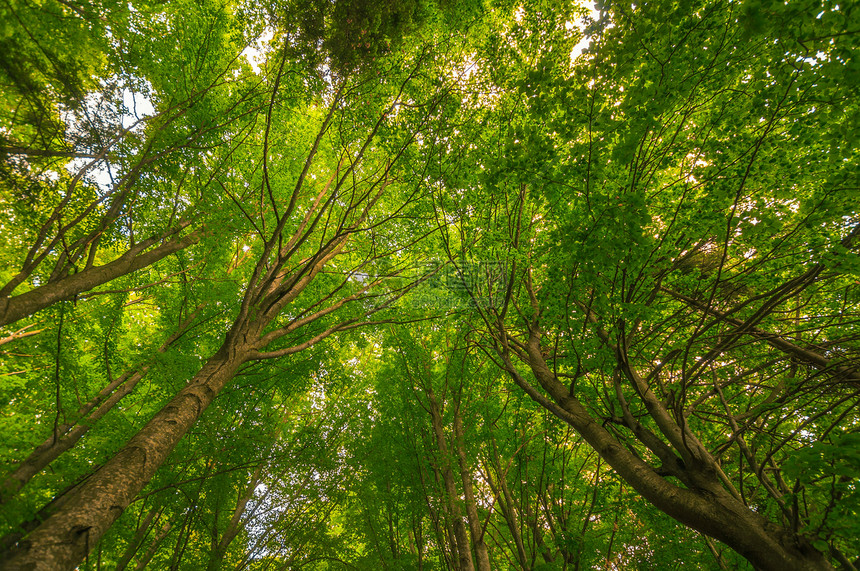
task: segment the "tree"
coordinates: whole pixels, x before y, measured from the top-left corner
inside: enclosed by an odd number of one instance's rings
[[[427,58],[412,58],[405,71],[378,87],[359,76],[324,90],[320,97],[327,102],[327,111],[317,102],[282,105],[284,85],[298,69],[288,67],[285,51],[272,78],[268,105],[261,110],[265,124],[257,142],[262,149],[262,169],[247,163],[229,173],[232,180],[218,182],[246,221],[241,232],[259,236],[244,248],[257,254],[258,261],[250,273],[225,340],[196,376],[122,449],[78,487],[68,493],[54,513],[22,541],[7,566],[28,567],[36,565],[75,566],[117,517],[121,511],[149,480],[176,444],[244,363],[282,357],[306,349],[334,333],[360,326],[364,317],[386,308],[399,294],[398,287],[381,289],[382,283],[398,272],[368,281],[360,270],[403,247],[399,240],[384,233],[386,223],[411,213],[414,193],[398,181],[398,160],[426,124],[445,92],[434,91],[416,102],[419,112],[398,118],[399,135],[387,118],[401,98],[412,91]],[[242,175],[256,180],[260,202],[256,211],[243,204],[250,194],[241,184]],[[300,136],[313,134],[304,164],[297,165],[292,149],[308,145]],[[373,105],[365,105],[358,113],[344,103],[346,94],[354,98],[373,98]],[[377,237],[384,246],[353,239],[356,234]],[[67,535],[69,541],[54,553],[56,533]],[[351,312],[340,320],[330,320],[338,310]],[[381,143],[376,143],[380,130],[392,133]],[[309,119],[289,119],[296,110]],[[301,294],[305,303],[299,308],[293,303]],[[227,185],[234,181],[240,185],[234,192]],[[347,250],[348,241],[357,244]]]
[[[11,466],[0,481],[0,568],[331,569],[513,568],[526,570],[702,566],[810,569],[857,568],[857,509],[858,299],[857,128],[857,49],[852,7],[823,1],[600,4],[594,12],[559,2],[273,2],[71,3],[54,0],[39,5],[7,1],[0,26],[0,207],[3,211],[0,281],[0,454]]]
[[[104,26],[135,28],[144,19],[124,6],[112,6],[100,20],[94,8],[75,9],[53,2],[49,9],[58,11],[49,17],[27,5],[7,4],[15,35],[50,35],[33,27],[52,23],[54,18],[67,18],[66,36],[78,25],[83,39],[59,37],[50,49],[63,49],[63,42],[94,43],[92,57],[99,67],[75,64],[78,76],[70,86],[69,70],[46,48],[21,42],[22,49],[39,50],[47,61],[24,59],[6,67],[12,86],[6,108],[19,111],[4,115],[4,129],[12,145],[3,147],[5,188],[4,211],[9,223],[4,238],[6,268],[0,293],[0,324],[10,324],[62,300],[77,299],[82,293],[157,262],[199,241],[217,219],[206,215],[214,205],[209,188],[236,147],[221,141],[252,128],[253,114],[265,105],[261,90],[236,62],[238,23],[228,12],[205,5],[194,8],[177,5],[163,15],[165,21],[198,20],[200,29],[184,28],[167,41],[145,35],[158,33],[158,28],[128,32],[113,45],[103,45]],[[184,46],[170,63],[179,68],[200,62],[192,80],[179,87],[141,61],[147,52],[158,54],[176,48],[175,41]],[[158,105],[159,111],[141,117],[136,107],[138,99]],[[33,99],[56,90],[69,98],[47,102]],[[107,59],[117,68],[107,77]],[[102,76],[100,91],[92,90]],[[196,153],[209,148],[207,158]],[[42,132],[51,123],[54,133]],[[56,145],[73,151],[54,151]],[[138,45],[126,50],[125,41]]]
[[[829,557],[847,562],[842,550],[852,548],[825,528],[845,493],[837,491],[817,507],[799,502],[806,482],[782,474],[812,433],[825,442],[851,432],[857,401],[851,327],[855,308],[857,212],[843,191],[856,180],[856,156],[824,133],[839,131],[839,123],[821,125],[817,142],[799,134],[799,116],[820,101],[839,115],[852,90],[818,85],[825,64],[804,59],[813,31],[796,28],[787,16],[762,35],[743,26],[732,9],[709,4],[697,9],[645,6],[630,13],[622,6],[605,6],[596,48],[569,72],[558,62],[542,60],[536,72],[500,66],[511,97],[483,122],[498,121],[496,139],[508,141],[472,185],[468,202],[484,197],[474,216],[463,216],[459,236],[484,235],[471,256],[493,255],[508,264],[501,302],[482,306],[484,349],[532,398],[574,428],[628,484],[655,506],[684,524],[727,543],[759,568],[830,568]],[[494,61],[509,62],[566,42],[535,33],[553,24],[546,12],[524,13],[521,26],[496,48]],[[439,203],[451,214],[464,204],[459,196],[440,193]],[[492,300],[494,283],[483,280],[473,295]],[[452,233],[448,251],[459,252],[463,241]],[[850,499],[838,509],[856,513]],[[820,351],[832,346],[832,361]],[[623,48],[604,51],[603,42]],[[836,54],[820,52],[823,63]]]

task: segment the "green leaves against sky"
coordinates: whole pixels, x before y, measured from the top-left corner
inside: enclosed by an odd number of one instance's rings
[[[85,521],[92,538],[55,568],[272,569],[853,569],[859,567],[858,400],[860,396],[860,231],[857,136],[860,126],[859,18],[855,5],[827,0],[600,3],[459,1],[175,0],[164,2],[3,0],[0,11],[0,569],[20,569],[40,558],[42,531],[59,521]],[[142,478],[105,516],[79,506],[90,482],[125,481]],[[197,386],[211,396],[174,441],[162,416],[195,408],[179,398]],[[142,434],[164,454],[145,478],[131,467]],[[228,381],[216,387],[214,371],[229,370]],[[67,524],[68,545],[81,534]]]

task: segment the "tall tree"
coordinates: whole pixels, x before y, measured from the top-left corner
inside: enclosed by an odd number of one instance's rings
[[[366,316],[386,308],[398,294],[396,290],[379,289],[384,278],[362,279],[361,269],[405,245],[393,235],[381,249],[369,240],[357,241],[355,235],[383,236],[386,223],[411,210],[415,192],[397,182],[397,161],[427,124],[427,119],[445,95],[436,90],[420,101],[414,123],[400,118],[401,134],[378,144],[379,131],[392,128],[387,118],[426,64],[426,58],[415,58],[393,83],[367,87],[360,77],[353,83],[344,83],[325,95],[328,109],[309,106],[302,110],[314,121],[316,130],[302,165],[275,168],[278,161],[291,158],[280,140],[284,135],[277,122],[283,120],[276,104],[282,96],[281,85],[289,77],[284,56],[277,67],[261,137],[262,163],[257,183],[259,207],[255,214],[235,199],[236,206],[259,239],[250,246],[259,256],[240,297],[238,310],[222,344],[201,369],[111,460],[83,482],[54,514],[26,537],[5,564],[9,568],[70,568],[75,566],[145,485],[178,442],[245,363],[283,357],[312,346],[334,333],[361,325]],[[357,117],[344,105],[344,94],[355,96],[375,97],[374,106],[365,106]],[[291,127],[308,133],[307,126],[295,121]],[[60,544],[53,540],[60,535],[67,538]],[[302,295],[303,305],[293,303]],[[292,177],[292,189],[284,185]]]
[[[130,2],[8,1],[0,9],[0,455],[9,466],[0,482],[0,568],[331,569],[548,569],[711,567],[851,570],[858,566],[858,299],[857,127],[858,121],[856,8],[827,0],[600,3],[593,9],[553,2],[319,2],[315,0]]]
[[[198,242],[205,233],[205,223],[217,224],[211,216],[212,186],[236,147],[228,133],[240,142],[265,102],[259,82],[245,73],[235,55],[242,47],[238,20],[223,7],[177,5],[159,15],[166,23],[176,25],[181,19],[198,21],[200,28],[182,27],[167,38],[157,36],[157,29],[137,30],[143,18],[125,6],[108,6],[101,17],[93,6],[75,10],[59,2],[53,3],[36,17],[31,6],[6,3],[14,35],[33,38],[50,33],[37,27],[51,24],[54,18],[68,18],[67,35],[78,25],[81,45],[91,45],[92,65],[77,64],[75,85],[68,85],[68,70],[51,51],[74,39],[61,37],[45,48],[39,41],[21,42],[21,48],[40,52],[47,61],[23,59],[5,68],[12,86],[6,107],[20,112],[3,116],[5,131],[15,144],[4,147],[4,210],[10,224],[4,236],[4,270],[0,292],[0,326],[13,323],[62,300],[75,299],[86,291],[151,265]],[[165,82],[164,69],[153,69],[141,61],[146,53],[164,54],[178,45],[182,46],[164,66],[179,68],[196,66],[192,81],[179,85]],[[118,29],[132,26],[116,43],[104,45],[105,25]],[[65,93],[71,100],[44,101],[30,90]],[[49,136],[41,131],[48,122],[57,130]],[[144,104],[160,109],[143,115]],[[38,114],[22,112],[28,105],[38,109]],[[72,151],[52,151],[57,144]],[[108,62],[117,68],[108,76]],[[210,149],[205,157],[194,150]],[[127,50],[125,42],[136,44]]]
[[[478,235],[472,256],[504,260],[507,274],[503,283],[483,275],[472,292],[483,318],[484,349],[530,396],[576,430],[624,480],[658,508],[684,524],[727,543],[759,568],[826,569],[851,546],[827,526],[843,526],[833,507],[847,497],[837,489],[819,505],[795,503],[807,483],[783,474],[809,436],[831,447],[850,435],[858,401],[851,326],[856,310],[857,214],[845,191],[857,181],[856,153],[824,134],[838,131],[853,88],[818,82],[841,53],[856,53],[851,42],[829,28],[830,47],[811,58],[806,44],[821,39],[783,14],[765,31],[746,28],[733,7],[707,3],[696,8],[605,6],[590,52],[571,67],[544,54],[567,40],[544,32],[559,25],[550,12],[524,10],[520,24],[492,52],[510,94],[486,120],[498,124],[494,139],[506,141],[494,156],[482,159],[487,174],[473,179],[468,196],[439,192],[446,217],[460,212],[461,231],[447,234],[452,261],[458,259],[466,237]],[[798,134],[806,120],[816,121],[821,146]],[[539,52],[535,68],[523,70],[507,63]],[[846,14],[834,6],[823,8],[833,26],[845,22]],[[836,123],[817,123],[819,100],[831,111]],[[465,217],[459,208],[481,196],[482,206]],[[831,362],[813,346],[833,347]],[[856,511],[852,498],[838,510]]]

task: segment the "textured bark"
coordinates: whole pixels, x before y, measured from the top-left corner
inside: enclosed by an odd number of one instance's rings
[[[77,295],[122,276],[148,266],[199,241],[202,235],[202,229],[180,238],[171,240],[147,251],[146,248],[158,241],[154,238],[136,245],[116,260],[100,266],[90,266],[79,272],[48,283],[16,296],[0,298],[0,326],[9,324],[28,316],[57,302],[70,299]]]
[[[723,487],[714,469],[699,456],[698,443],[692,440],[685,440],[694,449],[686,466],[666,466],[693,486],[685,488],[673,484],[657,473],[655,469],[620,444],[587,410],[556,377],[547,365],[542,354],[537,333],[533,331],[526,348],[524,358],[550,399],[537,391],[518,373],[508,357],[504,355],[509,372],[513,378],[533,399],[571,425],[625,481],[654,506],[683,524],[727,544],[762,571],[797,571],[832,570],[831,566],[821,554],[809,545],[797,544],[797,539],[750,509]],[[661,405],[645,400],[653,416],[652,407]],[[674,434],[667,428],[669,439]]]
[[[0,563],[0,569],[7,571],[53,571],[74,569],[152,477],[171,451],[230,380],[246,357],[249,347],[236,341],[245,337],[235,329],[227,338],[221,348],[204,366],[191,382],[166,405],[105,465],[73,492],[65,504],[24,539],[12,551],[9,558]]]

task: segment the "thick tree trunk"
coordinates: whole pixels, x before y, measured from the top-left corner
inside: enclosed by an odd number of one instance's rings
[[[54,571],[74,569],[148,482],[172,450],[229,381],[244,361],[250,348],[236,341],[245,337],[235,329],[228,336],[221,348],[204,366],[191,382],[166,405],[107,463],[77,489],[63,506],[20,542],[0,565],[2,571]]]
[[[727,544],[762,571],[828,571],[833,568],[822,555],[810,545],[797,545],[797,539],[751,510],[722,486],[720,481],[707,465],[675,467],[681,476],[696,481],[693,489],[674,485],[662,476],[651,466],[624,447],[604,428],[552,373],[541,354],[538,336],[533,335],[527,346],[527,363],[544,389],[550,396],[551,402],[521,377],[506,356],[506,364],[515,381],[536,401],[571,425],[625,481],[654,506],[683,524]],[[697,444],[691,434],[686,442],[688,446],[695,448]],[[649,402],[649,411],[656,415],[660,411],[653,411],[654,404]]]
[[[143,251],[150,245],[157,243],[156,238],[138,244],[117,259],[101,266],[90,266],[79,272],[48,283],[16,296],[0,298],[0,326],[9,324],[28,316],[57,302],[70,299],[77,295],[122,276],[148,266],[199,241],[203,232],[198,230],[183,237],[166,242],[148,251]]]

